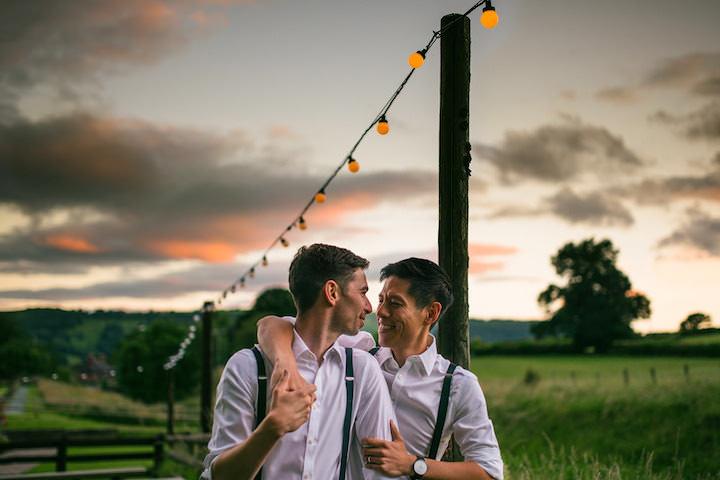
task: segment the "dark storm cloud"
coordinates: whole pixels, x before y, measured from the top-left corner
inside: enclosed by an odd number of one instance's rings
[[[501,145],[497,147],[475,144],[472,149],[482,158],[490,162],[496,170],[502,183],[507,184],[515,184],[525,180],[532,180],[550,183],[558,183],[576,180],[586,175],[591,174],[604,178],[619,174],[624,175],[642,166],[643,162],[635,153],[626,146],[621,138],[602,127],[584,124],[577,119],[567,118],[564,124],[543,126],[531,132],[523,132],[513,131],[507,132]]]
[[[634,223],[634,218],[628,209],[615,197],[604,192],[589,192],[585,194],[578,194],[569,188],[563,188],[553,195],[542,199],[536,207],[531,207],[519,205],[514,205],[503,207],[491,213],[488,218],[534,217],[551,215],[572,224],[582,224],[629,227]]]
[[[681,246],[690,246],[712,256],[720,256],[720,217],[713,217],[702,211],[696,208],[687,210],[687,217],[684,223],[677,229],[658,243],[658,247]]]
[[[31,225],[0,236],[0,259],[6,272],[40,268],[41,264],[105,265],[120,262],[191,258],[215,262],[230,261],[237,253],[265,247],[290,222],[326,179],[305,173],[301,157],[293,162],[284,161],[282,148],[271,148],[274,158],[263,145],[256,146],[239,131],[229,136],[175,127],[160,127],[137,121],[121,121],[84,114],[33,122],[19,121],[0,127],[0,205],[14,206],[29,217]],[[351,175],[344,170],[328,188],[329,202],[312,210],[317,226],[337,225],[348,211],[366,209],[381,201],[431,197],[436,194],[436,173],[417,171]]]

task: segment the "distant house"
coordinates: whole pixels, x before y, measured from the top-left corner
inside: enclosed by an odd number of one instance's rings
[[[94,385],[99,385],[103,384],[110,386],[116,386],[115,372],[114,368],[108,363],[105,354],[101,353],[97,355],[89,353],[83,365],[79,369],[79,379],[82,383]]]

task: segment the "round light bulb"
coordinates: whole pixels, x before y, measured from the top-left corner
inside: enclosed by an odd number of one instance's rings
[[[268,261],[266,257],[264,256],[262,260],[262,265],[264,266],[268,266]]]
[[[410,66],[415,69],[420,67],[423,65],[424,61],[424,55],[419,52],[417,52],[410,55],[408,61]]]
[[[299,222],[299,226],[300,230],[305,230],[307,229],[307,225],[305,221],[301,218]]]
[[[359,171],[359,164],[356,160],[352,159],[350,159],[348,165],[348,170],[349,168],[350,172],[355,173]]]
[[[249,273],[249,278],[251,278],[251,279],[255,277],[255,273],[254,270],[251,270]]]
[[[377,132],[382,135],[388,134],[389,130],[389,126],[387,121],[385,120],[380,120],[377,125]]]
[[[315,197],[315,201],[318,203],[324,203],[326,199],[326,195],[322,192],[318,192]]]
[[[289,242],[286,239],[282,238],[281,237],[281,242],[284,247],[288,247],[289,246]]]
[[[499,18],[497,13],[493,7],[489,7],[484,10],[482,14],[480,19],[482,25],[486,28],[491,28],[495,27],[498,23]]]

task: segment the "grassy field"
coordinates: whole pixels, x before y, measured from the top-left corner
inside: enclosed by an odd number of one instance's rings
[[[506,478],[510,480],[618,480],[625,479],[670,480],[720,480],[720,395],[720,359],[665,357],[559,356],[484,356],[473,358],[471,368],[478,377],[485,393],[506,467]],[[116,405],[141,407],[122,397],[110,396],[103,392],[41,381],[30,393],[34,408],[23,415],[9,417],[7,428],[118,428],[121,434],[150,434],[163,432],[163,426],[116,425],[110,422],[42,411],[43,401],[82,398],[86,407]],[[138,465],[137,460],[123,463],[71,464],[70,468],[78,469]],[[530,369],[535,382],[525,383]],[[36,471],[52,469],[52,465],[42,465]],[[629,383],[625,384],[623,372],[627,368]],[[655,382],[649,373],[652,368],[655,372]],[[196,407],[197,398],[191,404]]]
[[[514,357],[481,357],[473,359],[472,366],[485,392],[505,463],[507,477],[515,479],[720,479],[720,456],[710,452],[720,452],[720,360],[691,358],[568,356]],[[524,382],[528,370],[534,371],[539,381],[530,384]],[[629,385],[624,385],[623,369],[629,371]],[[652,367],[656,372],[654,384],[649,372]],[[688,366],[689,377],[685,376],[684,365]]]

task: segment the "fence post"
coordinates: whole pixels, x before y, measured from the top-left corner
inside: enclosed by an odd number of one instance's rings
[[[683,367],[686,383],[690,383],[690,379],[689,366],[686,364],[685,363]]]
[[[154,445],[153,471],[153,473],[156,477],[160,464],[162,463],[164,456],[164,435],[159,433],[156,437]]]
[[[627,368],[624,368],[623,371],[623,375],[625,387],[629,385],[629,373]]]
[[[654,367],[651,367],[650,370],[650,374],[652,383],[655,385],[657,384],[656,372]]]
[[[62,432],[60,436],[59,441],[57,446],[56,469],[57,472],[63,472],[67,470],[67,440],[66,433]]]
[[[167,390],[168,397],[167,398],[167,434],[174,434],[174,369],[170,367],[167,371],[168,385]]]
[[[201,404],[200,421],[201,431],[204,433],[210,433],[212,426],[212,407],[211,403],[212,391],[212,349],[211,345],[212,331],[212,318],[213,302],[205,302],[203,307],[202,326],[202,354],[201,377]]]

